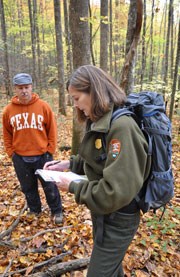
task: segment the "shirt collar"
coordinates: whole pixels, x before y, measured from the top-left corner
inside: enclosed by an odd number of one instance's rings
[[[101,132],[104,133],[108,132],[108,131],[110,127],[111,120],[114,107],[114,105],[112,104],[109,111],[102,117],[97,121],[92,123],[91,126],[91,131]]]

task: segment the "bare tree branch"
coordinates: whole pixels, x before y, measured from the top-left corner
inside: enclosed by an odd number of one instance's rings
[[[54,277],[58,277],[67,272],[74,271],[78,269],[86,268],[88,265],[90,261],[90,258],[86,258],[82,259],[78,259],[70,261],[57,264],[49,268],[47,271],[43,272],[40,272],[33,274],[27,276],[31,277],[48,277],[52,276]]]
[[[11,234],[14,229],[15,229],[18,224],[20,220],[21,215],[22,215],[27,208],[27,205],[26,202],[23,208],[20,212],[18,217],[8,229],[0,233],[0,240],[7,236]]]
[[[72,225],[68,225],[70,226],[56,227],[58,228],[48,229],[44,230],[39,232],[34,235],[29,237],[21,238],[18,240],[21,242],[27,242],[33,239],[38,236],[42,235],[46,233],[53,232],[57,230],[62,230],[67,229],[73,227]]]
[[[6,274],[9,270],[10,269],[13,262],[13,259],[11,259],[3,274],[2,273],[2,277],[8,276]]]
[[[32,267],[32,270],[31,271],[37,268],[41,267],[45,265],[48,265],[50,263],[55,263],[61,260],[62,260],[63,257],[69,255],[73,254],[72,253],[71,251],[67,251],[66,253],[62,253],[62,254],[55,256],[57,257],[50,258],[50,259],[40,263],[38,263],[33,266]],[[30,267],[22,269],[15,271],[11,272],[7,272],[3,274],[4,277],[9,276],[11,276],[15,274],[20,273],[26,272],[29,268],[31,268],[31,267]],[[34,274],[32,275],[27,274],[29,275],[27,276],[34,276]]]
[[[69,240],[69,238],[67,238],[62,244],[53,246],[45,247],[39,247],[34,249],[33,247],[33,249],[29,249],[26,251],[22,251],[21,250],[20,255],[24,256],[22,255],[27,255],[31,253],[46,253],[47,251],[48,250],[56,248],[56,249],[58,248],[63,249],[63,248]]]

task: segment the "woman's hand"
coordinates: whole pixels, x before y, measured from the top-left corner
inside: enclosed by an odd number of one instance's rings
[[[69,169],[70,164],[69,160],[65,160],[61,161],[54,161],[46,162],[43,168],[43,169],[47,170],[62,171]]]
[[[61,189],[62,191],[69,192],[69,186],[72,181],[77,182],[77,186],[78,184],[78,182],[81,181],[81,177],[80,179],[75,179],[73,175],[71,177],[71,174],[65,175],[67,174],[63,175],[63,174],[59,177],[59,181],[56,182],[57,187]]]
[[[57,182],[56,184],[58,188],[62,191],[68,192],[69,190],[69,186],[72,181],[72,179],[66,176],[67,177],[63,176],[63,178],[62,176],[60,182]]]
[[[70,163],[70,161],[68,160],[63,160],[61,161],[54,161],[46,162],[43,168],[43,169],[47,170],[62,171],[62,172],[68,169],[69,169]],[[61,189],[63,191],[68,192],[69,190],[69,184],[74,180],[67,176],[62,176],[60,181],[58,182],[56,182],[57,187]]]

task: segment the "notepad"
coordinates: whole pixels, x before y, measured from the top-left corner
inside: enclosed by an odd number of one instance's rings
[[[37,169],[35,172],[36,175],[40,175],[45,181],[55,182],[59,182],[61,181],[61,177],[65,176],[69,177],[72,181],[80,181],[84,179],[84,180],[86,179],[87,181],[87,177],[84,175],[79,175],[74,173],[70,171],[64,172],[49,170]]]

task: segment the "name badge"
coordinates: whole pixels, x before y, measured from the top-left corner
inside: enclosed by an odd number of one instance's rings
[[[102,147],[102,143],[101,139],[96,139],[95,142],[95,148],[97,149],[101,149]]]

